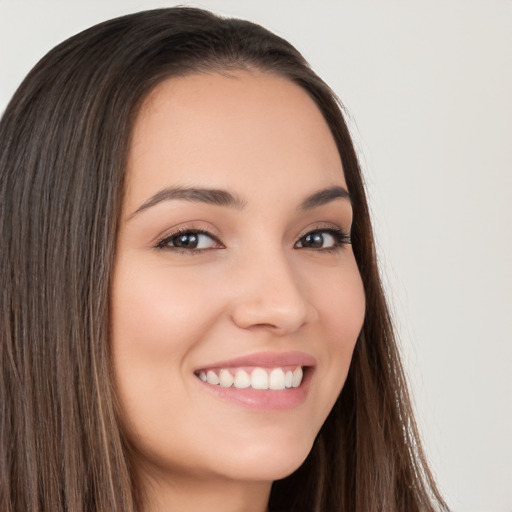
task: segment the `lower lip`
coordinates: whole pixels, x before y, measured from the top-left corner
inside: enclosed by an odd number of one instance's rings
[[[309,366],[305,372],[301,383],[299,387],[280,390],[258,390],[250,388],[239,389],[232,386],[228,388],[217,385],[212,385],[202,381],[197,377],[198,383],[207,391],[213,394],[220,399],[233,402],[237,404],[248,408],[260,410],[274,411],[291,409],[298,406],[304,402],[308,393],[314,369]]]

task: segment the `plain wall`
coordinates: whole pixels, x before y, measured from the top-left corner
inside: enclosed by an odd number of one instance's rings
[[[258,22],[293,42],[339,95],[350,113],[350,122],[365,173],[386,285],[394,312],[426,449],[441,487],[454,511],[512,512],[512,2],[507,0],[387,1],[213,0],[189,4]],[[4,109],[15,88],[38,59],[60,41],[104,19],[147,8],[175,5],[179,2],[143,0],[78,1],[0,0],[0,110]]]

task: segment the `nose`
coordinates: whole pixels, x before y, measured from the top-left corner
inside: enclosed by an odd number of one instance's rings
[[[301,282],[300,277],[282,254],[276,255],[267,254],[260,258],[252,254],[250,263],[242,266],[237,273],[239,282],[236,287],[234,302],[231,312],[234,323],[239,327],[245,329],[258,327],[270,329],[275,335],[285,335],[296,331],[306,324],[312,322],[318,318],[318,312],[307,296],[305,283]]]

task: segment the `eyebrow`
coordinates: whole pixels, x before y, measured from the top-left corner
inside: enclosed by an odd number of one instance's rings
[[[334,200],[339,199],[346,199],[351,202],[351,197],[349,193],[345,188],[338,186],[334,186],[319,191],[307,197],[299,206],[299,210],[308,210],[327,204]]]
[[[225,190],[204,188],[182,187],[170,187],[161,190],[152,196],[131,214],[129,218],[133,217],[137,214],[164,201],[177,200],[183,200],[193,202],[199,202],[212,205],[242,209],[246,206],[246,202],[242,199]],[[326,204],[337,199],[346,199],[350,201],[350,194],[345,188],[338,186],[333,186],[314,193],[303,200],[298,207],[299,210],[309,210]]]
[[[171,187],[161,190],[152,196],[130,215],[131,218],[140,212],[149,208],[163,201],[178,200],[183,200],[193,202],[200,202],[211,205],[227,207],[233,207],[239,209],[244,209],[246,202],[230,193],[224,190],[200,188],[182,187]]]

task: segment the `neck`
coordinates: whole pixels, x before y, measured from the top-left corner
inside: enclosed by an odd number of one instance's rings
[[[210,512],[268,512],[268,503],[272,482],[242,482],[233,480],[217,479],[190,479],[177,476],[164,480],[160,479],[151,481],[146,487],[146,505],[143,512],[167,512],[171,510],[193,512],[202,512],[206,510]]]

